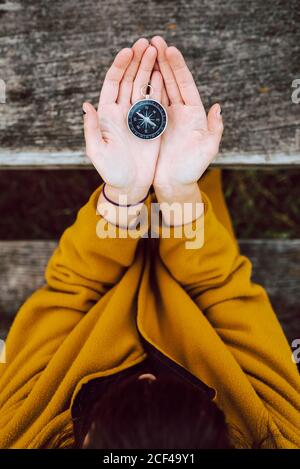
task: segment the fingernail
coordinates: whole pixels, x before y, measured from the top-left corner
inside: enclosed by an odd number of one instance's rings
[[[87,114],[88,108],[87,104],[85,103],[83,103],[82,109],[82,113],[83,115]]]
[[[220,104],[218,104],[216,111],[216,115],[219,117],[221,117],[222,111]]]

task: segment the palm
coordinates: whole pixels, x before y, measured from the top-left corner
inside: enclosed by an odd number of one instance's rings
[[[165,85],[163,92],[163,104],[167,107],[168,117],[168,126],[162,137],[161,147],[154,180],[154,187],[167,190],[196,182],[217,154],[222,131],[222,120],[219,113],[220,109],[219,105],[213,106],[207,117],[196,85],[191,73],[187,66],[183,57],[179,50],[174,47],[168,47],[163,38],[156,36],[151,41],[158,51],[158,61],[157,65],[163,77]]]
[[[144,195],[152,184],[159,151],[160,139],[149,141],[140,140],[129,131],[127,124],[127,115],[131,105],[141,99],[141,88],[151,80],[155,94],[154,99],[160,101],[163,84],[161,73],[155,72],[151,75],[157,54],[156,49],[144,39],[140,39],[134,45],[132,49],[124,49],[118,53],[112,65],[107,73],[100,93],[99,104],[97,112],[88,102],[84,104],[88,114],[85,119],[86,154],[91,160],[103,180],[112,188],[128,193],[128,190],[134,189],[135,195]]]
[[[99,154],[96,160],[96,167],[107,184],[118,187],[130,186],[137,183],[143,187],[150,186],[153,180],[156,162],[159,150],[160,141],[158,139],[151,141],[143,141],[134,136],[128,129],[126,120],[129,106],[116,104],[100,106],[101,115],[99,119],[101,133],[104,141],[104,145],[99,147]]]
[[[205,170],[209,163],[209,158],[212,148],[212,136],[207,127],[206,119],[202,119],[202,106],[189,106],[179,103],[168,107],[169,124],[162,137],[160,153],[155,176],[154,184],[159,186],[171,184],[187,184],[193,182],[198,179]]]

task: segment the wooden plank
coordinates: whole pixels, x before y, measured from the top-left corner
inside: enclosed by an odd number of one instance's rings
[[[300,292],[299,288],[300,268],[300,240],[240,240],[241,252],[249,256],[253,264],[253,280],[263,285],[269,293],[272,303],[290,341],[300,337]],[[47,262],[57,243],[56,241],[0,241],[0,337],[4,338],[11,322],[16,312],[25,299],[44,282],[44,272]]]
[[[274,309],[282,325],[289,340],[291,341],[295,338],[300,338],[300,291],[299,287],[300,273],[300,239],[290,240],[254,240],[239,240],[241,252],[250,258],[253,268],[253,280],[259,284],[263,285],[267,291]]]
[[[197,82],[206,108],[217,101],[222,105],[225,127],[221,154],[217,162],[221,165],[242,167],[247,164],[280,166],[299,165],[300,145],[300,120],[299,105],[292,103],[292,83],[299,75],[298,62],[300,37],[298,0],[270,0],[227,0],[155,1],[151,2],[107,0],[36,1],[2,0],[0,4],[0,78],[6,83],[6,104],[0,104],[0,166],[7,167],[85,167],[83,141],[81,103],[88,99],[96,105],[101,84],[108,66],[117,50],[130,45],[140,36],[150,37],[156,34],[162,34],[169,43],[180,47],[185,55]]]
[[[42,151],[38,152],[0,151],[0,169],[4,170],[19,169],[89,169],[92,167],[90,160],[86,157],[83,151],[48,152]],[[253,154],[244,152],[240,154],[230,153],[221,153],[211,165],[215,167],[241,169],[257,168],[264,169],[279,169],[300,167],[300,153],[294,154],[273,153],[272,155],[267,156],[263,154]]]
[[[0,317],[4,317],[13,316],[27,297],[43,284],[44,280],[44,272],[49,258],[58,242],[55,241],[0,241]]]

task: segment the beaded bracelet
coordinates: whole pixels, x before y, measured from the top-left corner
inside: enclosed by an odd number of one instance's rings
[[[102,192],[105,199],[110,203],[116,206],[121,207],[127,207],[136,206],[144,202],[147,198],[149,194],[149,189],[146,195],[143,199],[136,203],[132,204],[119,204],[108,198],[105,192],[105,189],[106,183],[103,184]]]

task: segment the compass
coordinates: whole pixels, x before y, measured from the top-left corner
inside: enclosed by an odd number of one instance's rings
[[[157,101],[150,98],[153,91],[153,86],[146,84],[141,89],[141,93],[144,98],[136,102],[129,110],[127,117],[127,122],[129,130],[137,137],[146,140],[152,140],[159,137],[163,133],[167,126],[168,117],[165,108]],[[150,94],[145,94],[144,91],[146,89],[150,88]]]

